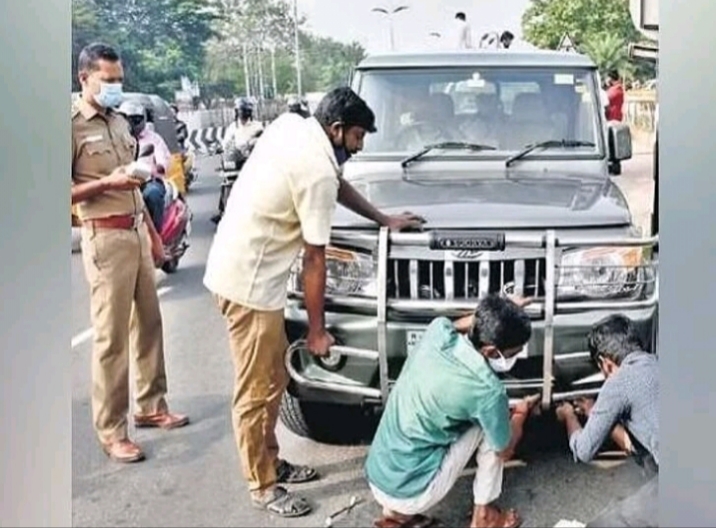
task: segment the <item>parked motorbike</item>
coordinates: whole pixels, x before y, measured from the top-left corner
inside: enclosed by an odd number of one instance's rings
[[[188,241],[191,231],[191,221],[194,216],[176,184],[169,180],[163,178],[159,180],[165,185],[165,206],[162,226],[155,226],[162,241],[165,257],[162,269],[165,273],[173,273],[177,270],[179,261],[189,247]],[[151,145],[147,145],[138,152],[136,159],[129,167],[129,172],[146,184],[152,178],[152,156],[155,148]]]

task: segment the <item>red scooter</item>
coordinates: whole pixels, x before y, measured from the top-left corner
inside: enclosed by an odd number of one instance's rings
[[[173,273],[177,270],[179,261],[189,247],[188,241],[191,231],[191,223],[193,215],[185,199],[174,184],[170,180],[160,179],[165,188],[165,205],[162,226],[156,226],[163,244],[165,256],[164,262],[161,268],[165,273]],[[154,152],[153,146],[148,145],[139,152],[136,160],[131,166],[129,170],[133,175],[147,183],[151,178],[151,157]]]
[[[179,192],[178,188],[171,182],[163,180],[166,190],[164,218],[159,232],[164,247],[165,259],[162,269],[165,273],[173,273],[177,270],[179,261],[189,247],[189,237],[191,233],[191,223],[193,215],[185,199]]]

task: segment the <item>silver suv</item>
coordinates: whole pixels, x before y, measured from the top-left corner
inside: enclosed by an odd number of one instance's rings
[[[540,391],[544,408],[557,401],[598,393],[603,379],[590,361],[585,338],[592,324],[611,313],[622,312],[638,323],[646,348],[653,350],[657,331],[658,289],[656,258],[652,250],[657,238],[643,238],[634,225],[626,200],[609,176],[620,174],[620,162],[631,157],[631,136],[627,124],[606,122],[600,96],[600,78],[593,62],[580,54],[543,51],[482,50],[466,52],[374,55],[364,60],[356,69],[352,86],[375,110],[378,132],[366,138],[364,150],[345,165],[345,176],[382,211],[397,213],[409,210],[428,218],[422,233],[389,233],[340,208],[335,217],[331,247],[327,251],[326,325],[339,341],[327,359],[314,359],[305,349],[307,318],[303,303],[300,258],[296,263],[289,287],[291,297],[285,314],[291,346],[285,359],[292,379],[281,409],[282,421],[297,434],[314,438],[332,427],[333,408],[342,413],[351,408],[381,409],[405,360],[431,320],[438,315],[454,317],[473,310],[479,298],[492,291],[535,297],[528,310],[533,322],[533,336],[514,369],[503,379],[512,398]]]

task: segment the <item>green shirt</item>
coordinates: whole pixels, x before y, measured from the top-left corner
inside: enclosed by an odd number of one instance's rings
[[[434,320],[428,327],[422,339],[408,358],[402,371],[392,390],[368,455],[365,468],[368,481],[384,493],[395,498],[413,498],[425,491],[439,469],[448,450],[469,428],[479,424],[493,449],[500,452],[508,446],[510,435],[509,401],[503,384],[481,355],[464,336],[460,335],[448,319],[442,317]]]

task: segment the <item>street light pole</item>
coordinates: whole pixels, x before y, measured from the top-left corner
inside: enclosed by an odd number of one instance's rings
[[[406,5],[402,5],[397,7],[390,10],[382,7],[375,7],[371,10],[374,12],[380,13],[388,18],[389,24],[390,50],[395,50],[394,28],[393,19],[393,15],[406,10],[410,7]]]
[[[293,4],[294,12],[294,24],[295,28],[294,40],[295,62],[297,86],[297,94],[300,98],[302,95],[302,87],[301,64],[300,57],[299,34],[298,7],[298,0],[294,0]]]

